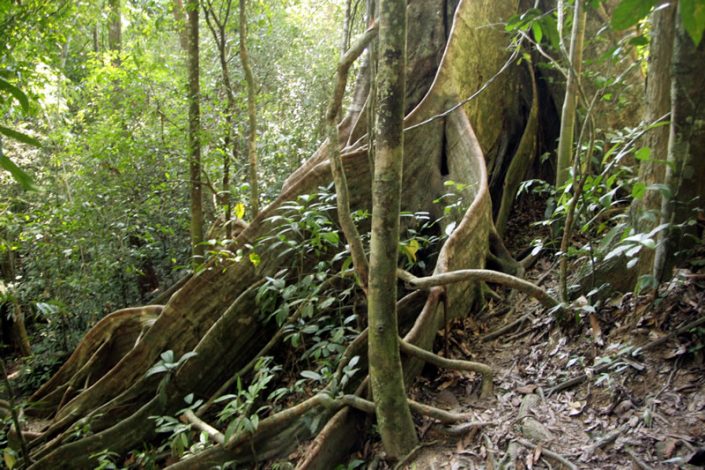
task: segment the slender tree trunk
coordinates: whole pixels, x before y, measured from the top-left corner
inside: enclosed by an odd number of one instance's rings
[[[109,50],[115,55],[112,59],[114,65],[120,65],[120,55],[122,43],[122,32],[121,9],[121,0],[110,0],[109,5],[109,16],[108,20],[109,24],[108,39]]]
[[[557,189],[564,185],[569,177],[569,170],[572,162],[577,103],[582,60],[583,44],[587,17],[582,0],[575,0],[574,14],[569,57],[569,72],[566,87],[566,93],[562,110],[559,143],[557,153],[556,184]]]
[[[203,215],[201,178],[200,113],[199,52],[199,0],[189,0],[187,5],[188,15],[188,86],[189,108],[189,159],[191,186],[191,238],[193,259],[196,264],[204,260],[203,233]]]
[[[248,141],[249,178],[252,218],[254,219],[259,212],[259,194],[257,170],[256,135],[257,129],[256,106],[256,94],[254,78],[251,67],[247,47],[247,21],[246,12],[247,0],[240,0],[239,20],[240,38],[240,57],[247,84],[248,100],[248,116],[249,120]]]
[[[237,139],[233,137],[236,103],[229,70],[226,32],[225,29],[229,19],[233,0],[226,0],[225,13],[219,18],[211,7],[210,3],[204,7],[206,20],[218,50],[218,56],[226,99],[225,121],[226,129],[223,144],[222,196],[220,200],[224,209],[225,239],[231,239],[232,235],[232,200],[230,190],[230,174],[231,156],[229,152],[232,152],[232,161],[237,157]]]
[[[671,109],[670,82],[675,23],[676,4],[672,3],[669,7],[656,10],[653,14],[653,30],[650,47],[648,76],[646,90],[646,103],[645,122],[649,123],[654,122],[669,113]],[[669,126],[662,126],[650,130],[645,140],[645,144],[651,151],[649,159],[641,162],[639,169],[639,180],[648,186],[664,182],[668,155]],[[637,232],[648,233],[660,223],[661,193],[654,189],[648,189],[642,198],[634,200],[631,209],[632,225]],[[653,273],[654,250],[641,250],[639,263],[637,267],[637,276]]]
[[[406,397],[400,357],[396,311],[397,283],[396,276],[399,236],[399,224],[403,147],[403,122],[405,87],[406,31],[406,0],[381,0],[380,5],[379,26],[379,61],[377,73],[378,101],[377,115],[375,169],[373,180],[372,225],[368,302],[369,332],[368,346],[371,385],[375,403],[378,426],[386,452],[393,458],[401,458],[412,450],[418,442]]]
[[[671,269],[686,258],[685,250],[691,248],[700,241],[703,233],[698,233],[698,224],[687,224],[691,220],[695,221],[703,216],[703,199],[705,195],[705,116],[705,88],[702,81],[705,74],[705,41],[701,41],[697,48],[686,31],[681,21],[676,21],[671,81],[671,119],[668,148],[668,166],[666,170],[666,181],[672,192],[672,198],[663,198],[661,222],[671,224],[666,235],[657,248],[654,264],[654,275],[659,280],[670,276]]]

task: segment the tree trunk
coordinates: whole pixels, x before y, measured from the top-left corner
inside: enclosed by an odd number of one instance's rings
[[[379,59],[377,69],[377,101],[375,139],[375,152],[372,194],[372,229],[370,247],[370,263],[368,297],[368,320],[370,333],[368,339],[368,352],[371,388],[375,403],[378,428],[387,454],[394,459],[400,459],[410,452],[418,442],[406,396],[400,356],[396,307],[397,289],[396,275],[399,239],[399,222],[404,143],[403,134],[403,120],[405,89],[406,29],[406,0],[381,0],[379,19]]]
[[[687,251],[701,241],[702,233],[698,221],[703,219],[703,199],[705,195],[705,116],[705,88],[702,84],[702,79],[705,74],[705,41],[701,41],[697,48],[683,26],[683,21],[677,21],[674,41],[671,83],[671,119],[668,148],[668,166],[666,172],[666,182],[672,193],[672,198],[663,198],[661,222],[670,224],[666,237],[657,248],[654,264],[654,271],[656,279],[669,278],[672,268],[688,258]]]
[[[121,5],[121,0],[110,0],[109,4],[108,31],[108,45],[111,52],[114,56],[112,59],[115,65],[120,65],[120,55],[122,44],[122,28]]]
[[[81,468],[90,465],[91,456],[107,448],[122,455],[155,437],[155,422],[148,417],[172,414],[182,408],[185,394],[207,399],[263,351],[263,346],[276,336],[279,327],[259,316],[256,293],[263,280],[290,265],[281,245],[257,241],[282,230],[281,207],[332,182],[326,143],[287,180],[281,195],[263,210],[229,247],[232,252],[253,246],[260,261],[255,265],[248,259],[212,259],[168,300],[164,308],[154,307],[142,315],[159,314],[141,335],[122,335],[128,339],[118,361],[108,370],[100,369],[106,341],[116,339],[117,320],[99,324],[83,340],[71,365],[44,387],[31,401],[44,401],[54,413],[53,422],[30,445],[35,468]],[[456,227],[445,241],[436,260],[427,260],[436,275],[456,270],[484,267],[492,214],[483,146],[493,162],[501,152],[501,142],[509,137],[502,124],[514,122],[520,105],[520,67],[511,64],[478,98],[448,114],[447,110],[478,90],[485,81],[499,71],[510,56],[506,51],[509,39],[499,24],[517,11],[518,1],[463,0],[459,3],[446,44],[444,0],[410,0],[409,5],[408,65],[407,108],[414,107],[405,120],[404,147],[400,205],[402,211],[424,211],[437,215],[444,211],[434,201],[448,192],[443,182],[448,179],[464,185],[461,195],[466,209],[452,221]],[[229,461],[244,465],[288,454],[297,444],[315,436],[319,429],[310,427],[314,421],[323,426],[338,411],[314,396],[280,414],[264,418],[254,435],[235,437],[181,463],[175,468],[208,468]],[[466,316],[479,293],[479,282],[467,281],[419,292],[400,300],[397,307],[406,342],[429,349],[444,320]],[[351,210],[371,210],[371,178],[366,146],[367,122],[364,103],[369,84],[360,78],[351,111],[340,126],[341,160],[349,183]],[[177,358],[192,350],[197,354],[177,368],[163,387],[157,388],[162,377],[144,375],[167,349]],[[352,341],[343,357],[359,356],[362,376],[367,362],[363,343]],[[404,357],[404,378],[408,384],[423,365],[417,358]],[[301,353],[286,344],[276,349],[278,358]],[[77,438],[73,424],[89,425],[92,433]],[[67,394],[54,392],[54,400],[43,399],[59,387],[68,390],[73,384],[82,384]],[[336,418],[336,428],[328,437],[346,429],[347,418]],[[308,274],[320,260],[310,259],[300,267]],[[363,377],[356,375],[356,384],[351,384],[342,392],[351,394]],[[319,454],[314,448],[308,453],[314,461]],[[76,381],[78,373],[91,379]],[[387,248],[396,250],[397,238]],[[320,315],[330,314],[335,308],[330,307]],[[136,331],[137,321],[128,331]]]
[[[247,21],[246,12],[247,0],[240,0],[239,19],[240,41],[240,57],[247,84],[248,122],[248,160],[249,166],[248,170],[250,190],[250,201],[252,218],[254,219],[259,213],[259,194],[257,168],[257,155],[256,144],[257,128],[256,105],[256,89],[247,47]]]
[[[657,9],[653,14],[652,22],[653,28],[649,53],[649,65],[646,92],[646,110],[644,118],[646,123],[652,123],[667,116],[671,112],[670,81],[675,22],[676,6],[673,2],[669,7]],[[637,232],[648,233],[660,223],[661,192],[652,185],[665,182],[666,164],[668,153],[669,126],[660,126],[649,131],[643,144],[650,149],[650,157],[639,164],[639,181],[646,185],[647,189],[643,197],[633,201],[631,209],[631,224]],[[639,255],[639,262],[635,269],[635,281],[639,276],[653,273],[654,250],[642,249]]]
[[[562,110],[559,142],[557,154],[556,182],[555,186],[558,191],[570,177],[569,173],[573,158],[573,150],[576,114],[579,92],[581,68],[582,64],[583,45],[587,16],[582,0],[576,0],[574,4],[574,13],[569,57],[568,62],[568,77],[566,87],[566,92]]]
[[[187,4],[188,26],[188,87],[189,109],[189,158],[191,197],[191,238],[193,262],[198,264],[204,261],[204,255],[203,236],[204,228],[201,175],[200,112],[200,86],[199,77],[200,73],[199,58],[199,2],[195,0],[190,0]]]

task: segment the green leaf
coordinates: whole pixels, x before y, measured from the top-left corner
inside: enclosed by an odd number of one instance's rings
[[[251,252],[248,256],[249,259],[253,266],[256,267],[261,263],[261,259],[259,255],[255,252]]]
[[[641,199],[644,195],[645,194],[647,189],[647,185],[642,182],[638,182],[633,186],[632,191],[632,197],[635,199]]]
[[[533,22],[531,26],[534,38],[537,44],[540,44],[542,40],[543,36],[543,32],[542,28],[540,24],[536,22]]]
[[[703,33],[705,30],[705,0],[681,0],[680,5],[681,19],[685,28],[697,48],[702,39]]]
[[[28,135],[12,129],[0,125],[0,133],[8,137],[21,142],[37,147],[41,147],[41,143],[37,139],[32,137]]]
[[[308,370],[304,370],[299,374],[303,377],[309,379],[318,381],[322,380],[322,376],[319,374],[313,371]]]
[[[635,158],[639,161],[644,161],[649,159],[651,155],[651,149],[648,147],[645,147],[641,148],[635,152]]]
[[[36,189],[33,182],[31,177],[8,158],[4,155],[0,148],[0,167],[4,169],[9,172],[16,181],[26,190],[32,190]]]
[[[29,106],[29,101],[25,93],[20,89],[14,85],[13,85],[1,77],[0,78],[0,90],[3,90],[9,93],[14,97],[15,97],[22,107],[23,111],[27,113]]]
[[[611,24],[612,28],[616,30],[623,30],[635,25],[649,14],[656,1],[654,0],[622,0],[615,9],[612,17]]]

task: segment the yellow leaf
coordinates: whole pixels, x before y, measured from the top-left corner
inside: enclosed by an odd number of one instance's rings
[[[16,459],[15,452],[10,448],[4,448],[3,458],[5,465],[9,470],[13,469],[16,463]]]
[[[252,264],[256,267],[260,264],[261,260],[260,256],[256,253],[255,252],[251,252],[249,255],[249,259]]]
[[[244,217],[245,213],[245,205],[242,203],[237,203],[235,206],[235,214],[238,219],[242,219]]]
[[[407,254],[407,256],[413,261],[411,262],[416,262],[416,254],[420,247],[418,240],[413,239],[403,246],[404,250]]]

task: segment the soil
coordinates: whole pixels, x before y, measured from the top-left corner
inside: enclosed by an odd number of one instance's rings
[[[412,395],[414,399],[457,412],[471,413],[477,426],[444,427],[425,418],[416,420],[423,444],[400,468],[419,469],[538,469],[571,468],[546,454],[557,453],[579,469],[655,469],[698,468],[687,463],[705,443],[705,328],[701,327],[671,338],[642,354],[631,353],[635,348],[645,345],[703,316],[705,312],[705,276],[681,270],[672,283],[662,287],[658,295],[635,297],[631,294],[616,296],[594,313],[582,312],[570,332],[558,326],[557,322],[534,301],[508,293],[512,308],[505,302],[490,301],[481,313],[451,327],[448,342],[449,355],[454,358],[485,362],[496,370],[494,398],[485,402],[479,399],[480,377],[468,372],[428,370],[414,385]],[[528,320],[493,340],[484,342],[482,337],[524,315]],[[589,378],[578,385],[550,394],[551,387],[585,373]],[[528,395],[538,395],[538,403],[521,419],[519,410]],[[540,260],[527,277],[535,281],[552,262]],[[367,452],[357,456],[369,462],[380,449],[378,445],[367,445]],[[606,372],[594,373],[592,369],[605,362],[611,363]],[[539,434],[530,426],[527,433],[526,421],[538,422]],[[435,350],[443,352],[446,343],[442,336]]]

